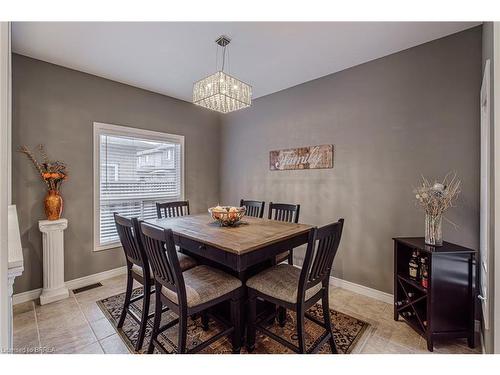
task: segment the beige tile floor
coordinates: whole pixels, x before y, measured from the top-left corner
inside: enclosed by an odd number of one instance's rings
[[[102,281],[103,286],[98,288],[72,295],[65,300],[42,306],[35,302],[22,303],[14,307],[14,345],[16,352],[75,353],[129,353],[127,348],[95,302],[106,297],[120,293],[125,290],[125,275]],[[332,308],[368,322],[371,326],[363,339],[355,349],[353,353],[385,353],[389,354],[402,353],[429,353],[426,349],[425,341],[403,322],[394,322],[392,315],[392,305],[339,288],[331,288],[330,303]],[[455,340],[450,342],[436,343],[434,353],[481,353],[479,345],[474,351],[468,348],[465,340]]]

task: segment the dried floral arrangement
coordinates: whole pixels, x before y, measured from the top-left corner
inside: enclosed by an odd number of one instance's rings
[[[19,151],[25,154],[33,164],[44,182],[45,182],[49,190],[58,191],[59,193],[62,182],[68,178],[68,172],[66,164],[60,161],[55,160],[55,161],[49,159],[45,150],[44,146],[41,144],[37,146],[42,162],[38,162],[33,152],[26,146],[21,146]]]
[[[423,176],[422,177],[422,184],[414,190],[415,196],[417,200],[417,204],[424,209],[425,213],[431,216],[436,217],[441,215],[449,208],[454,206],[454,204],[460,193],[460,188],[461,182],[456,173],[449,172],[445,177],[442,182],[436,182],[432,183]]]

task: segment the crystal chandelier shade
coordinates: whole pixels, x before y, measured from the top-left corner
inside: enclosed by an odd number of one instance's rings
[[[223,54],[222,69],[211,75],[194,83],[193,88],[193,103],[200,106],[222,113],[227,113],[251,106],[252,87],[249,85],[224,72],[224,68],[226,47],[230,41],[228,37],[222,36],[215,41],[219,46],[223,47]]]
[[[195,83],[193,90],[193,103],[215,111],[226,113],[238,110],[247,107],[251,105],[251,100],[252,90],[251,86],[221,71],[219,71]]]

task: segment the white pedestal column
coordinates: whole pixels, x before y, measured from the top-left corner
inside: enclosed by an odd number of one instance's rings
[[[68,297],[69,293],[64,281],[64,239],[63,232],[67,227],[67,219],[61,219],[52,221],[46,220],[39,221],[39,228],[43,235],[43,287],[40,299],[41,305],[60,300]]]

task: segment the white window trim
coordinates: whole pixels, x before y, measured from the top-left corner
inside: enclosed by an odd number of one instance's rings
[[[93,213],[93,221],[94,225],[93,236],[93,240],[94,246],[93,251],[100,251],[119,247],[122,245],[118,242],[104,245],[99,245],[100,205],[100,152],[99,137],[102,133],[114,135],[133,136],[148,138],[152,140],[174,141],[180,143],[181,147],[181,179],[180,184],[181,200],[185,200],[185,153],[184,148],[185,140],[184,136],[154,131],[141,129],[125,126],[97,122],[93,122],[93,182],[94,186],[93,193],[94,208]]]

